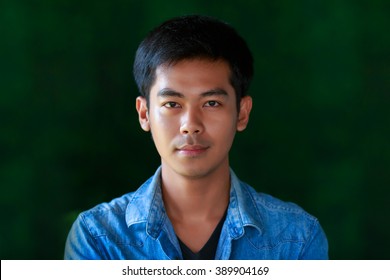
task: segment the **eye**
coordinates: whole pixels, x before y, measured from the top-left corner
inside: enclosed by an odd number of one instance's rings
[[[179,108],[180,106],[177,102],[173,102],[172,101],[168,102],[165,102],[167,103],[163,104],[164,107],[171,108]]]
[[[217,107],[221,105],[218,101],[212,100],[211,101],[207,101],[205,104],[205,107]]]

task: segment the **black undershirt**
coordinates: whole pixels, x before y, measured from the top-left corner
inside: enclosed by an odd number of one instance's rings
[[[224,215],[218,224],[211,236],[207,242],[198,253],[194,253],[177,237],[179,242],[183,257],[184,260],[211,260],[215,259],[215,256],[217,247],[219,240],[220,234],[226,217],[226,213],[227,211],[226,210]]]

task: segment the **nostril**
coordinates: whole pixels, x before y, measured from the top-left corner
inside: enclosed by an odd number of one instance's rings
[[[186,122],[180,128],[180,133],[185,134],[198,134],[202,133],[202,125],[194,122],[190,123]]]

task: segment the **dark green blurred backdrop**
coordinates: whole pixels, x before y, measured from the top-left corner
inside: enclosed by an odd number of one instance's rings
[[[256,73],[250,92],[255,101],[248,130],[237,135],[231,156],[231,164],[240,178],[251,184],[259,191],[266,192],[285,200],[296,202],[319,219],[328,236],[330,247],[330,257],[334,259],[390,259],[390,237],[389,207],[390,187],[389,109],[390,71],[390,0],[355,1],[333,0],[280,1],[276,0],[212,1],[208,0],[170,1],[112,0],[108,1],[44,0],[2,0],[0,4],[0,184],[1,188],[0,209],[1,214],[0,259],[61,259],[69,227],[79,212],[135,189],[155,171],[159,164],[159,159],[150,137],[139,128],[135,108],[136,87],[132,75],[132,62],[137,45],[152,27],[173,16],[196,13],[215,16],[232,24],[246,39],[254,54]]]

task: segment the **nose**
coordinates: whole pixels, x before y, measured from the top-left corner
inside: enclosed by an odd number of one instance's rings
[[[202,133],[204,128],[202,120],[202,113],[197,110],[193,109],[189,109],[185,114],[183,114],[181,121],[180,133],[183,134],[198,134]]]

